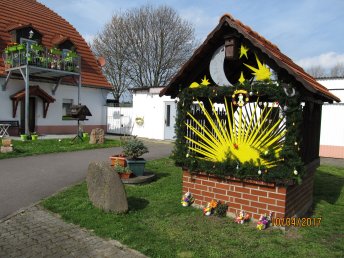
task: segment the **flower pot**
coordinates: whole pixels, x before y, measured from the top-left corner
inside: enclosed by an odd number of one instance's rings
[[[34,141],[38,139],[38,135],[31,135],[31,140]]]
[[[22,51],[20,50],[25,50],[25,45],[21,44],[17,45],[17,50]]]
[[[11,46],[8,48],[9,52],[13,52],[17,51],[17,46],[15,45],[13,46]]]
[[[123,179],[128,179],[133,177],[135,175],[132,173],[119,173],[120,178]]]
[[[111,162],[111,166],[115,166],[116,164],[117,162],[119,166],[126,167],[127,165],[126,157],[121,156],[117,155],[116,155],[109,157]]]
[[[138,159],[136,160],[127,160],[127,164],[129,168],[135,175],[136,176],[142,176],[144,173],[144,171],[146,160],[142,159]]]
[[[21,134],[23,135],[20,135],[22,141],[26,141],[28,138],[29,137],[25,134]]]

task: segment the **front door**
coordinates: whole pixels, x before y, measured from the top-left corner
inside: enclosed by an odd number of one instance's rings
[[[31,97],[29,99],[29,132],[34,132],[35,130],[35,116],[36,118],[35,111],[35,98]],[[25,101],[22,101],[21,104],[21,133],[25,133]]]
[[[174,125],[175,127],[176,109],[177,104],[173,101],[166,101],[165,104],[165,119],[164,124],[165,122],[164,133],[164,139],[168,139],[171,140],[174,138],[175,134]]]

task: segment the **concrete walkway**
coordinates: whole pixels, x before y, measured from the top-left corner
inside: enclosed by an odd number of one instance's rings
[[[107,240],[96,236],[89,231],[83,229],[76,225],[64,222],[55,214],[49,212],[37,205],[13,216],[0,224],[0,257],[12,258],[23,257],[27,258],[46,257],[107,257],[120,258],[147,257],[140,253],[125,246],[114,240]]]
[[[138,252],[130,249],[113,240],[107,240],[97,237],[90,232],[75,225],[63,222],[57,215],[45,210],[41,207],[33,204],[46,197],[66,187],[84,180],[87,173],[87,168],[90,161],[107,161],[108,157],[121,151],[120,147],[113,148],[81,151],[76,152],[49,154],[36,156],[0,160],[0,257],[129,257],[145,257]],[[150,160],[169,156],[173,147],[172,142],[143,140],[151,152],[144,155],[145,159]]]

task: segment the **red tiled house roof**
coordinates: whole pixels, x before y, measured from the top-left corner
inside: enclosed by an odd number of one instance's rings
[[[82,85],[87,86],[103,88],[111,88],[111,85],[107,81],[101,71],[93,54],[85,41],[75,28],[63,18],[50,9],[34,0],[0,0],[0,7],[1,12],[0,17],[0,53],[4,50],[7,44],[11,42],[11,36],[9,32],[12,29],[18,29],[21,27],[26,27],[29,25],[42,34],[42,43],[45,47],[52,48],[56,44],[62,43],[63,41],[68,39],[75,45],[77,53],[81,56],[81,71]],[[3,60],[0,58],[0,76],[6,76],[6,74]]]
[[[177,96],[180,87],[187,87],[191,81],[196,79],[189,74],[193,74],[198,70],[201,65],[209,64],[210,59],[209,58],[217,47],[219,41],[224,45],[224,37],[229,31],[237,33],[248,42],[257,50],[259,50],[265,61],[269,66],[279,73],[283,73],[285,77],[289,77],[295,83],[298,88],[305,88],[308,93],[314,98],[324,101],[332,102],[335,101],[340,102],[340,99],[328,91],[328,89],[323,86],[279,50],[277,46],[273,44],[247,26],[236,20],[230,14],[225,14],[220,20],[217,26],[208,36],[201,46],[196,50],[191,58],[183,66],[169,84],[169,85],[160,92],[160,96],[165,95],[169,95],[173,97]]]

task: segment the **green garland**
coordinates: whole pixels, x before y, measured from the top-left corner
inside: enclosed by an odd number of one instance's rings
[[[233,87],[229,87],[207,86],[194,89],[186,88],[180,91],[178,96],[180,100],[177,107],[178,111],[175,128],[176,136],[176,141],[172,156],[177,166],[186,167],[193,173],[204,172],[221,176],[232,176],[242,179],[248,179],[261,180],[267,182],[274,182],[278,184],[287,185],[293,184],[296,182],[300,183],[305,172],[303,164],[300,157],[300,151],[299,146],[301,145],[300,128],[302,120],[302,109],[300,101],[300,97],[297,92],[293,97],[288,97],[279,83],[268,81],[266,82],[256,82],[252,85],[248,83],[242,85],[238,84]],[[288,108],[284,111],[286,118],[286,132],[284,145],[279,157],[284,161],[279,162],[277,166],[268,169],[264,167],[258,167],[251,162],[246,162],[242,164],[237,160],[228,159],[223,162],[211,162],[200,159],[189,154],[188,147],[185,137],[186,127],[185,122],[188,117],[187,112],[189,112],[194,100],[208,98],[213,101],[222,102],[225,97],[231,101],[231,96],[236,89],[244,89],[255,94],[249,98],[253,99],[259,97],[262,101],[277,102]],[[265,160],[272,160],[276,159],[273,151],[269,150],[268,153],[261,153]],[[260,175],[256,172],[260,169],[262,173]],[[297,175],[294,174],[296,169]]]

